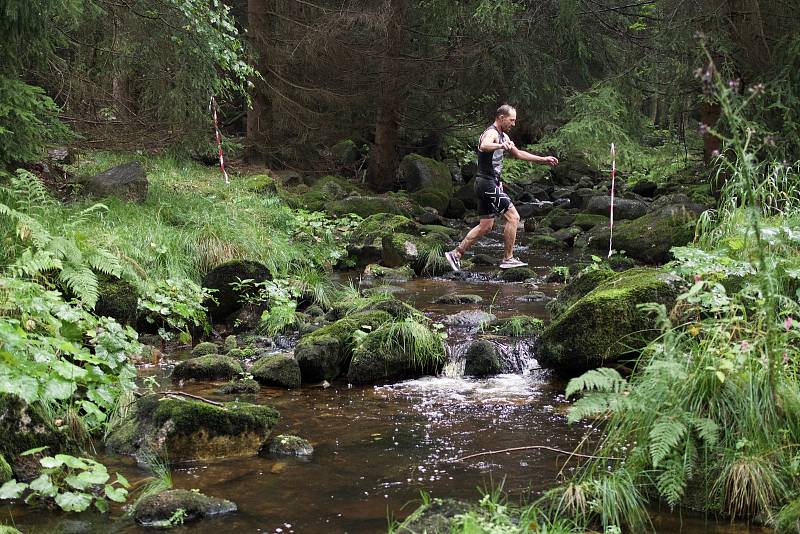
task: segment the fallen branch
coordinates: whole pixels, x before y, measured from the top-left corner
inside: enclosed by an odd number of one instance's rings
[[[624,458],[610,457],[602,457],[567,451],[547,446],[537,445],[529,446],[516,447],[493,451],[489,451],[473,454],[452,460],[454,462],[460,462],[472,458],[487,455],[491,455],[509,452],[534,449],[543,449],[572,456],[594,459],[617,460],[621,460]]]
[[[184,396],[216,406],[222,407],[225,405],[220,402],[210,400],[199,396],[183,392],[177,391],[163,391],[159,394],[170,397]]]

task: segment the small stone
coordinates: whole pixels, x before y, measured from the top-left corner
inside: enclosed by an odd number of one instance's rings
[[[278,435],[268,443],[268,452],[273,455],[292,456],[307,457],[313,455],[313,447],[309,441],[300,437],[291,435]]]
[[[236,504],[228,500],[207,496],[197,492],[180,489],[174,489],[161,492],[144,498],[137,506],[134,515],[136,522],[144,526],[155,527],[169,527],[169,520],[180,509],[184,509],[184,521],[190,521],[229,513],[237,510]]]
[[[439,304],[474,304],[482,302],[483,298],[478,295],[472,294],[447,294],[439,297],[434,300],[434,303]]]

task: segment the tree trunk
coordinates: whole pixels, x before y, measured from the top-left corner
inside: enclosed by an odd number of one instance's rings
[[[402,47],[403,33],[402,29],[406,10],[406,0],[388,0],[391,12],[386,33],[386,45],[381,76],[380,95],[378,99],[375,129],[375,145],[370,156],[370,163],[367,175],[367,181],[375,191],[384,192],[392,189],[395,184],[395,176],[398,164],[399,114],[403,99],[402,75],[399,60]]]
[[[248,0],[247,12],[248,16],[248,37],[252,48],[257,55],[256,69],[262,74],[265,80],[257,79],[252,80],[254,85],[251,92],[252,102],[247,114],[246,129],[246,156],[249,163],[254,164],[262,164],[267,163],[268,159],[267,149],[273,113],[269,84],[268,85],[267,45],[270,29],[268,12],[270,8],[270,0]]]

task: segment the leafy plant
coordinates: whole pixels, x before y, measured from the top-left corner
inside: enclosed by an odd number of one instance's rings
[[[173,339],[174,332],[178,332],[179,340],[184,344],[192,343],[192,329],[201,329],[205,335],[211,330],[204,303],[213,299],[212,290],[202,287],[189,279],[168,279],[147,282],[137,304],[139,310],[143,312],[145,320],[149,323],[157,325],[159,336],[166,341]]]
[[[43,469],[40,475],[29,484],[11,480],[0,486],[0,499],[17,499],[27,491],[25,502],[30,503],[52,500],[65,512],[83,512],[93,504],[98,511],[105,513],[109,510],[109,501],[124,503],[127,499],[129,484],[121,474],[117,473],[114,481],[110,482],[111,477],[103,464],[88,458],[80,458],[65,454],[57,454],[53,456],[43,456],[39,461]],[[42,448],[26,451],[23,455],[41,452]]]
[[[435,368],[445,362],[447,356],[442,335],[436,330],[431,328],[412,317],[408,317],[401,320],[391,321],[380,326],[371,334],[379,339],[381,346],[387,350],[405,354],[417,369],[428,369]]]

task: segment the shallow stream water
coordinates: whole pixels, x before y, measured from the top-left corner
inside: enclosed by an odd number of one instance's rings
[[[258,395],[239,395],[242,400],[273,405],[282,415],[274,433],[293,433],[310,440],[316,449],[310,460],[259,457],[173,465],[173,486],[229,499],[238,504],[238,513],[180,526],[173,532],[224,533],[385,533],[389,517],[402,518],[413,510],[423,490],[434,496],[477,501],[480,489],[502,486],[512,502],[534,499],[543,490],[554,485],[563,466],[568,473],[567,455],[555,450],[573,451],[588,427],[565,423],[564,383],[539,368],[525,341],[509,349],[516,372],[483,379],[464,378],[453,365],[445,375],[374,387],[350,387],[345,383],[334,383],[330,388],[310,387],[290,391],[264,387]],[[465,309],[481,309],[502,316],[525,314],[549,318],[543,302],[518,301],[534,288],[525,285],[472,280],[419,279],[402,284],[396,296],[426,312],[434,321]],[[59,513],[45,513],[21,506],[0,507],[0,522],[13,523],[24,532],[147,532],[131,522],[89,513],[71,519]],[[715,533],[762,532],[742,525],[715,524],[700,518],[665,513],[655,513],[657,532]],[[149,475],[131,459],[105,456],[110,471],[118,470],[133,482]],[[484,300],[479,305],[433,305],[437,296],[454,293],[480,294]],[[560,264],[565,258],[536,255],[523,249],[520,253],[544,279],[550,266]],[[141,367],[140,376],[154,375],[166,386],[171,367],[186,354],[175,354],[156,367]],[[449,328],[450,353],[457,355],[475,334],[465,329]],[[183,390],[219,401],[232,399],[215,392],[219,384],[187,384]],[[466,455],[532,445],[546,446],[556,450],[539,449],[487,455],[460,461]],[[558,289],[556,285],[539,283],[537,289],[552,297]],[[479,250],[499,257],[499,242]]]

